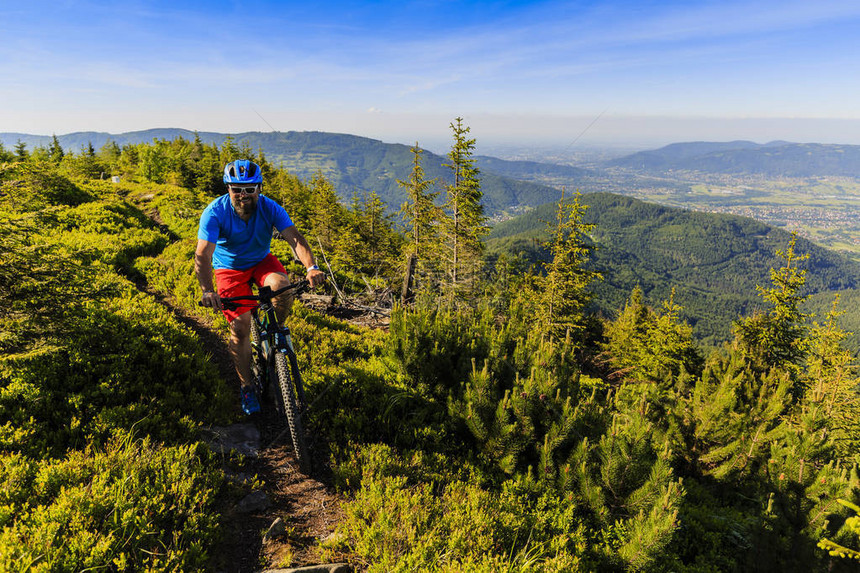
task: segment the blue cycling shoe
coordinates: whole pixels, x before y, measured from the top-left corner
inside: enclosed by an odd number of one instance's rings
[[[249,388],[241,387],[241,404],[243,412],[247,415],[255,414],[260,412],[260,407],[254,388],[250,387]]]

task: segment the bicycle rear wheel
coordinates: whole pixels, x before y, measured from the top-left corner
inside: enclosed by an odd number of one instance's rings
[[[291,435],[295,456],[301,471],[306,474],[310,472],[311,466],[311,460],[307,446],[298,406],[290,373],[290,368],[287,357],[281,352],[275,352],[275,363],[277,375],[283,401],[284,410]]]

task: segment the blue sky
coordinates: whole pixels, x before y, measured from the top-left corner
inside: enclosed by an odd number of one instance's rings
[[[860,1],[697,1],[319,2],[44,1],[14,2],[4,0],[0,28],[0,130],[44,134],[94,130],[114,133],[154,127],[172,127],[221,132],[311,130],[344,132],[401,142],[445,140],[452,118],[462,115],[480,142],[562,143],[605,144],[735,138],[860,143]]]

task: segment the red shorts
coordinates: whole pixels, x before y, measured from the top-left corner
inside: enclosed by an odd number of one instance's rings
[[[219,296],[223,298],[252,295],[251,282],[261,287],[265,279],[270,273],[281,273],[286,274],[286,270],[280,262],[273,254],[269,253],[264,259],[254,266],[244,270],[220,269],[214,269]],[[256,307],[256,303],[249,300],[247,306],[242,305],[237,310],[229,310],[223,309],[222,311],[228,322]]]

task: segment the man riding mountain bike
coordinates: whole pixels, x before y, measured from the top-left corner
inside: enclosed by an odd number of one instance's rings
[[[221,298],[250,295],[252,280],[258,287],[267,286],[274,290],[287,286],[290,282],[284,267],[270,251],[273,227],[286,240],[307,270],[307,280],[312,288],[325,282],[325,275],[316,264],[311,250],[305,238],[296,228],[286,210],[276,202],[261,194],[263,180],[260,166],[250,160],[237,160],[225,165],[223,180],[229,192],[212,201],[201,214],[195,258],[195,272],[202,291],[201,305],[221,310],[230,324],[230,338],[228,347],[241,384],[242,410],[249,415],[260,411],[259,401],[255,393],[251,368],[250,328],[251,324],[250,307],[228,310],[222,307]],[[288,310],[286,298],[280,297],[274,301],[281,321]],[[218,287],[217,293],[213,287],[213,268]]]

